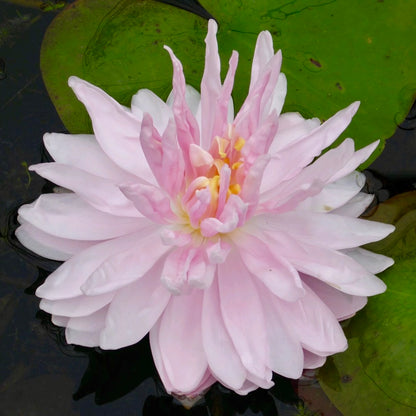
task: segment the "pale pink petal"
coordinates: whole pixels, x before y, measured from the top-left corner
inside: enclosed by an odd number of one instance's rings
[[[325,356],[321,356],[313,353],[307,350],[304,350],[304,363],[303,367],[306,369],[314,369],[322,367],[325,364],[326,358]]]
[[[255,85],[258,81],[261,73],[270,60],[274,55],[273,41],[270,32],[266,31],[262,31],[258,36],[254,52],[251,70],[250,90],[254,88]]]
[[[321,125],[319,118],[305,119],[298,113],[290,112],[279,115],[279,128],[274,140],[270,147],[269,152],[272,155],[291,145],[293,143],[306,136]]]
[[[220,60],[218,52],[218,46],[216,38],[217,29],[217,25],[215,21],[211,19],[208,23],[208,33],[205,40],[206,46],[205,65],[201,85],[201,111],[202,115],[201,120],[201,147],[207,150],[209,149],[211,142],[216,133],[213,131],[216,113],[217,102],[221,89],[220,66]]]
[[[366,305],[367,301],[367,297],[350,295],[342,292],[315,278],[302,274],[302,279],[329,308],[331,310],[338,320],[342,320],[352,316]]]
[[[229,255],[226,262],[218,265],[218,276],[221,311],[226,328],[245,368],[253,374],[261,378],[266,378],[268,370],[267,368],[269,349],[267,341],[267,332],[260,298],[257,289],[252,280],[250,273],[244,265],[237,250],[232,250]]]
[[[142,229],[144,225],[148,225],[148,220],[143,218],[115,216],[98,210],[85,202],[75,194],[71,193],[64,194],[46,194],[42,195],[33,203],[22,206],[18,211],[20,218],[47,233],[57,237],[67,238],[77,240],[102,240],[116,237]]]
[[[374,195],[370,195],[365,193],[359,193],[353,197],[343,205],[336,209],[331,212],[334,214],[341,215],[345,216],[356,217],[360,216],[367,208],[370,205],[374,198]]]
[[[149,233],[153,233],[155,229],[143,230],[136,233],[99,243],[78,253],[72,257],[51,274],[48,277],[44,283],[37,289],[36,294],[39,297],[54,300],[77,297],[83,294],[81,287],[90,276],[107,258],[118,253],[121,253],[138,243]]]
[[[65,334],[66,340],[68,344],[72,344],[79,345],[87,347],[95,347],[99,345],[100,331],[91,331],[93,332],[85,331],[81,331],[69,328],[66,328]]]
[[[270,163],[270,174],[274,175],[281,181],[294,177],[296,175],[327,147],[332,144],[345,129],[358,109],[359,103],[355,102],[346,108],[337,113],[320,126],[316,128],[300,139],[291,142],[291,144],[274,153]]]
[[[95,175],[112,180],[115,183],[128,182],[137,180],[136,176],[128,172],[111,160],[102,149],[93,135],[81,134],[76,135],[56,133],[46,133],[43,139],[47,150],[56,162],[78,168]]]
[[[282,73],[280,73],[278,79],[275,89],[272,95],[270,108],[270,112],[276,111],[276,114],[280,115],[283,107],[287,91],[287,81],[286,76]]]
[[[204,291],[204,296],[202,314],[202,330],[203,344],[209,367],[212,372],[221,383],[234,390],[240,389],[245,381],[247,371],[242,364],[239,355],[236,350],[225,326],[220,307],[220,303],[218,287],[218,280],[216,277],[211,286]]]
[[[165,49],[169,52],[173,66],[173,106],[172,108],[176,125],[177,134],[177,138],[179,145],[182,150],[185,164],[185,168],[188,175],[192,173],[192,167],[189,158],[189,147],[191,143],[199,144],[200,139],[199,126],[194,116],[189,108],[185,98],[186,88],[182,65],[169,47],[165,46]]]
[[[62,164],[56,163],[44,163],[42,164],[33,165],[28,169],[34,171],[41,176],[60,186],[69,189],[74,192],[84,200],[94,207],[99,210],[114,215],[119,216],[142,217],[132,203],[121,192],[117,186],[108,179],[103,178],[77,168]]]
[[[300,344],[297,338],[292,335],[290,320],[288,321],[286,316],[282,316],[280,312],[275,298],[266,287],[265,288],[260,282],[257,286],[262,302],[268,339],[269,349],[269,362],[268,366],[275,372],[284,376],[295,379],[301,377],[303,366],[303,352]]]
[[[184,162],[181,149],[180,149],[176,139],[175,124],[172,119],[168,120],[168,127],[161,136],[153,125],[153,121],[149,114],[145,113],[143,117],[140,139],[144,153],[149,165],[159,184],[163,188],[170,194],[175,196],[180,189],[182,184],[184,173]]]
[[[105,349],[116,349],[131,345],[141,340],[151,329],[159,318],[166,306],[169,300],[171,295],[161,283],[160,278],[163,262],[160,261],[144,276],[139,280],[125,287],[117,292],[109,307],[104,329],[101,334],[100,341],[100,346]]]
[[[343,253],[349,256],[364,267],[370,272],[376,274],[381,272],[390,267],[394,264],[394,260],[386,256],[369,251],[359,247],[347,250],[344,250]]]
[[[14,233],[23,246],[37,254],[52,260],[63,261],[68,260],[71,256],[80,252],[97,243],[93,241],[82,241],[56,237],[44,232],[28,223],[23,223]]]
[[[102,262],[81,286],[81,291],[87,295],[96,295],[114,291],[119,289],[144,276],[154,265],[170,248],[162,243],[157,229],[153,229],[149,234],[142,232],[142,238],[134,243],[131,247],[121,252],[115,254],[109,257]],[[160,280],[160,273],[156,278]]]
[[[136,210],[142,214],[150,220],[154,222],[163,224],[175,217],[171,209],[170,199],[168,195],[160,188],[151,185],[137,184],[127,185],[120,187],[121,192],[132,202]]]
[[[207,368],[207,362],[202,342],[201,323],[202,301],[203,291],[195,289],[188,295],[180,296],[171,298],[160,320],[159,337],[159,344],[161,355],[165,369],[175,391],[181,392],[184,394],[194,391],[201,382],[205,375]]]
[[[205,237],[211,237],[219,233],[229,233],[244,223],[247,212],[247,204],[242,201],[237,195],[230,195],[223,211],[218,219],[213,217],[207,218],[202,221],[200,225],[201,234]]]
[[[149,113],[153,120],[157,131],[161,134],[166,128],[170,117],[173,116],[172,112],[169,106],[154,93],[150,90],[146,89],[140,89],[132,98],[131,105],[133,114],[134,114],[141,120],[144,113]]]
[[[297,271],[288,261],[283,258],[279,257],[278,252],[273,252],[269,249],[268,245],[263,242],[261,234],[256,236],[240,231],[236,231],[232,237],[235,245],[239,248],[242,260],[245,265],[250,272],[264,283],[271,292],[285,300],[290,301],[295,301],[304,295],[304,291],[301,280]]]
[[[291,333],[299,340],[305,349],[319,355],[327,355],[343,351],[347,348],[347,341],[339,324],[335,316],[330,310],[309,287],[305,284],[306,293],[304,297],[295,302],[285,302],[278,299],[278,306],[280,313],[284,316],[290,316],[291,321],[290,326]]]
[[[68,299],[54,300],[42,299],[39,308],[53,315],[58,315],[70,317],[80,317],[90,315],[107,305],[111,302],[114,296],[114,293],[106,293],[106,294],[95,296],[85,296],[83,295]]]
[[[55,325],[63,327],[67,327],[66,326],[70,318],[68,317],[61,316],[57,315],[52,315],[51,318],[52,323]]]
[[[346,293],[359,296],[368,296],[378,294],[384,292],[386,287],[383,282],[350,257],[335,250],[306,243],[294,240],[286,234],[282,233],[274,233],[269,235],[268,243],[271,244],[272,249],[278,252],[285,258],[299,271],[305,274],[313,276]]]
[[[108,309],[108,305],[103,308],[89,315],[80,317],[71,317],[65,326],[68,328],[79,331],[92,332],[96,332],[100,331],[104,328],[105,324],[105,320],[107,315]]]
[[[140,122],[138,118],[124,108],[113,99],[100,89],[87,82],[73,76],[68,79],[69,86],[73,89],[77,97],[85,106],[90,116],[93,126],[95,137],[106,154],[118,165],[129,172],[148,182],[154,183],[154,178],[141,149],[139,140],[140,128]]]
[[[377,222],[325,213],[303,212],[291,211],[279,215],[267,214],[259,215],[254,219],[256,226],[267,231],[283,232],[295,239],[309,244],[337,250],[342,249],[353,248],[371,242],[381,240],[394,231],[394,226]]]
[[[304,200],[297,205],[296,210],[299,211],[328,212],[333,211],[343,206],[356,196],[365,184],[365,176],[358,172],[354,172],[332,183],[326,184],[319,193]]]

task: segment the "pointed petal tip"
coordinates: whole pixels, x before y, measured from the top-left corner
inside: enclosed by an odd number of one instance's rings
[[[212,33],[214,35],[216,35],[218,29],[218,25],[216,21],[213,19],[209,19],[208,24],[208,32],[207,37]]]

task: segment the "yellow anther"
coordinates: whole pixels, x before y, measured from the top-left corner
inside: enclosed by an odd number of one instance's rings
[[[241,191],[241,186],[238,184],[234,184],[229,187],[229,191],[233,194],[234,194],[238,195]]]
[[[242,151],[240,150],[244,147],[245,143],[245,140],[241,137],[239,137],[236,141],[234,145],[234,149],[238,151]]]
[[[240,162],[236,162],[232,164],[232,169],[235,170],[239,168],[243,163],[242,161],[238,161]]]

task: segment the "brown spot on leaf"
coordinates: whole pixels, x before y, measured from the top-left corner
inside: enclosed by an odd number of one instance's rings
[[[312,58],[310,58],[310,62],[317,67],[320,68],[322,67],[321,63],[319,61]]]

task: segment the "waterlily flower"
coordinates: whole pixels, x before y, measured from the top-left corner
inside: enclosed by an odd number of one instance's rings
[[[54,324],[65,327],[68,343],[114,350],[136,343],[148,334],[155,364],[167,392],[192,398],[217,381],[240,394],[272,386],[272,372],[298,379],[304,369],[320,367],[329,355],[345,350],[348,344],[338,321],[353,315],[366,304],[367,297],[385,291],[385,284],[374,275],[390,266],[393,260],[358,247],[391,234],[394,226],[358,219],[373,197],[361,192],[365,176],[354,170],[370,156],[377,142],[355,152],[353,139],[346,139],[337,147],[321,154],[346,128],[360,105],[355,102],[322,124],[317,118],[305,119],[298,113],[280,114],[286,92],[286,77],[280,73],[281,52],[274,53],[270,32],[260,32],[255,49],[247,98],[235,116],[231,94],[239,54],[232,52],[225,81],[221,81],[215,21],[208,22],[205,65],[200,93],[185,82],[182,66],[170,48],[166,47],[173,64],[173,90],[166,103],[149,90],[141,90],[132,98],[131,109],[122,106],[97,87],[73,76],[68,82],[91,116],[94,135],[45,134],[44,143],[55,162],[33,165],[31,169],[70,192],[46,194],[19,209],[20,228],[15,232],[22,244],[39,255],[65,262],[37,289],[41,309],[51,314]]]

